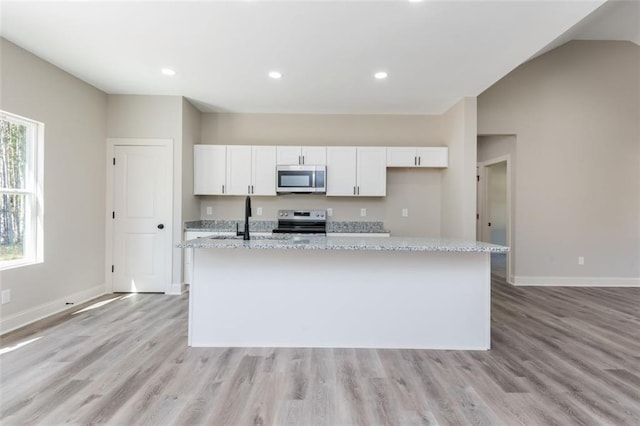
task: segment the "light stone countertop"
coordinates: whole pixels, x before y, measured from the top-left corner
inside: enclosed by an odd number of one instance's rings
[[[439,252],[476,252],[505,253],[509,251],[508,247],[500,246],[481,242],[447,239],[412,237],[348,237],[294,236],[279,235],[266,237],[258,236],[254,237],[249,241],[245,241],[240,237],[208,237],[185,241],[177,246],[178,248],[215,249],[233,249],[284,250],[339,250],[362,251],[416,251]]]

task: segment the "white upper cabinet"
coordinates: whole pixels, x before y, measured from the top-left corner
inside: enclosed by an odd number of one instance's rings
[[[246,195],[250,194],[251,178],[251,158],[252,160],[251,146],[229,145],[227,148],[227,160],[226,175],[227,195]]]
[[[327,154],[326,147],[322,146],[306,146],[302,147],[298,146],[277,146],[277,165],[327,165]]]
[[[387,147],[387,167],[448,167],[448,147]]]
[[[326,196],[352,196],[356,195],[357,177],[357,147],[327,147],[327,166],[326,181],[327,187]]]
[[[274,146],[233,146],[229,145],[227,148],[227,195],[276,195],[276,150]]]
[[[386,196],[386,148],[382,147],[359,147],[357,150],[357,195],[362,196]]]
[[[253,195],[276,196],[276,146],[216,145],[194,145],[194,195]]]
[[[327,196],[386,196],[386,148],[382,147],[327,147]]]
[[[226,175],[226,146],[212,145],[194,145],[194,195],[220,195],[225,193]]]
[[[251,195],[276,196],[276,146],[252,146],[251,171]]]

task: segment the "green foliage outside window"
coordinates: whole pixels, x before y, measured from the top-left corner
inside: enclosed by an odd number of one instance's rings
[[[25,125],[8,120],[3,117],[0,121],[0,261],[19,259],[24,256],[24,239],[26,216],[26,200],[29,194],[24,192],[27,188],[27,133],[28,129]]]

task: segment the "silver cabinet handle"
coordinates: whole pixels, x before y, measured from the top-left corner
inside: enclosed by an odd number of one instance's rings
[[[305,162],[305,157],[306,156],[302,155],[302,163],[304,166]]]
[[[299,163],[301,166],[302,162],[302,157],[303,156],[299,155]]]
[[[418,156],[418,164],[420,167],[421,163],[421,156]]]
[[[223,183],[222,188],[222,192],[224,195],[225,191],[225,186]]]
[[[417,164],[417,156],[414,156],[414,166],[418,165]]]
[[[357,188],[357,195],[359,195],[359,185]]]
[[[254,191],[254,187],[255,186],[251,185],[251,192],[253,195]]]
[[[354,186],[353,191],[353,195],[356,195],[356,186]]]

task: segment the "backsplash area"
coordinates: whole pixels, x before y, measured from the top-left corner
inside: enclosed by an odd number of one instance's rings
[[[382,221],[331,221],[327,223],[327,233],[382,233],[387,232]],[[218,220],[198,220],[185,222],[184,231],[199,231],[206,230],[222,232],[235,232],[237,229],[242,230],[244,226],[244,220],[233,220],[222,219]],[[277,221],[273,220],[256,220],[250,219],[249,223],[251,232],[270,232],[277,227]]]
[[[279,209],[331,209],[333,214],[327,218],[327,226],[331,227],[334,222],[382,222],[386,230],[397,236],[411,236],[440,237],[441,184],[441,174],[439,170],[395,170],[389,169],[387,173],[387,197],[329,197],[317,194],[289,194],[272,197],[252,196],[253,215],[251,221],[277,221],[277,213]],[[200,196],[201,204],[201,220],[242,220],[244,209],[244,196]],[[407,210],[407,216],[403,216],[403,209]],[[211,208],[211,214],[207,214],[207,208]],[[263,215],[257,215],[260,208]],[[365,216],[360,215],[365,208]]]

